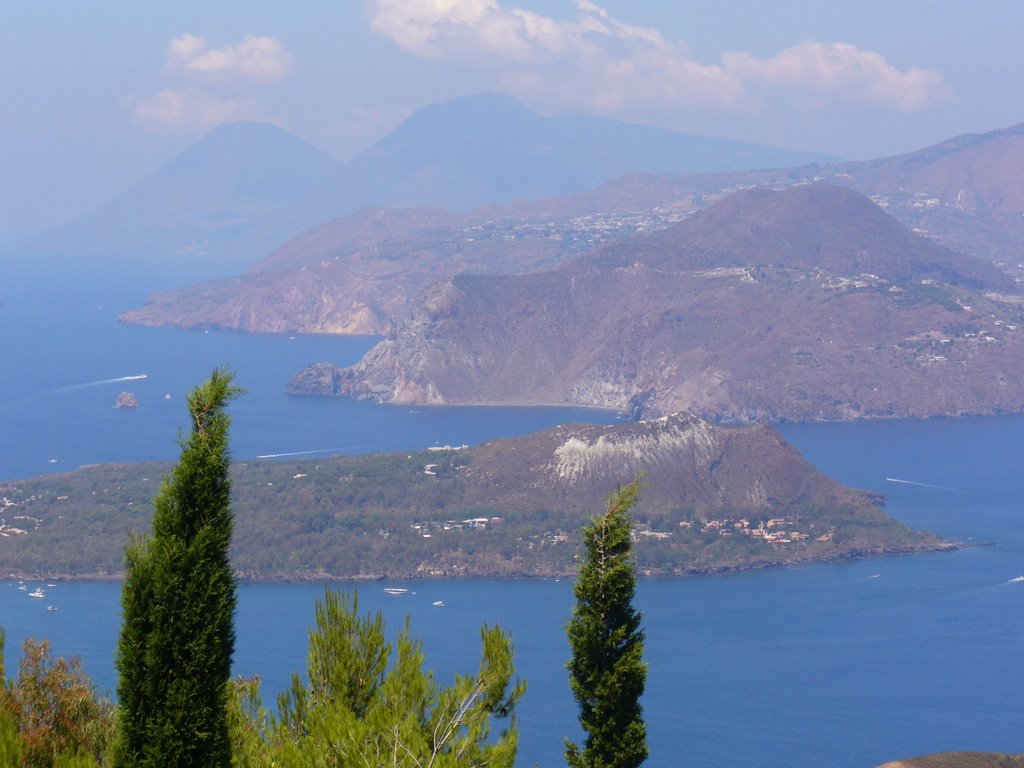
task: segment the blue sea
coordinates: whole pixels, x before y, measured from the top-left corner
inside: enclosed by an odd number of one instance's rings
[[[1020,471],[1024,416],[783,426],[782,433],[822,470],[851,485],[886,493],[889,513],[906,523],[972,545],[955,552],[862,560],[726,576],[642,581],[636,599],[644,614],[649,679],[644,701],[653,767],[868,768],[890,759],[943,750],[1024,751],[1024,663],[1024,505],[1024,473]],[[14,478],[97,462],[174,458],[177,431],[184,428],[182,394],[216,365],[230,363],[249,392],[234,408],[233,449],[238,458],[321,451],[357,452],[467,443],[531,431],[566,420],[615,421],[619,414],[579,409],[407,408],[283,396],[283,385],[298,367],[321,360],[352,363],[373,340],[272,337],[127,328],[113,322],[117,312],[141,299],[138,285],[84,275],[56,287],[31,276],[0,281],[0,478]],[[563,629],[573,605],[570,581],[478,581],[357,584],[363,608],[383,610],[393,628],[407,615],[441,681],[476,666],[481,624],[498,622],[513,633],[518,669],[530,686],[521,708],[520,766],[561,764],[562,737],[579,735],[563,665],[569,653]],[[49,587],[46,601],[31,600],[10,580],[0,582],[0,622],[8,632],[7,664],[13,672],[23,637],[49,637],[58,654],[78,654],[102,691],[114,688],[113,652],[119,627],[118,582],[75,582]],[[235,671],[261,675],[268,704],[304,664],[308,631],[322,586],[310,584],[241,584]],[[136,393],[141,405],[135,412],[111,408],[122,388]],[[389,597],[383,586],[406,586],[408,595]],[[145,373],[146,379],[110,381]]]

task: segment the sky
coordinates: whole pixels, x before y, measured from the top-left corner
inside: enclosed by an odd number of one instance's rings
[[[185,149],[218,124],[234,120],[268,120],[344,161],[373,144],[419,107],[484,91],[508,93],[541,114],[579,112],[695,133],[864,159],[910,151],[965,132],[984,132],[1024,122],[1024,45],[1024,3],[1019,0],[772,0],[351,0],[261,0],[176,0],[172,3],[107,0],[98,3],[0,2],[0,243],[69,220],[107,201]]]

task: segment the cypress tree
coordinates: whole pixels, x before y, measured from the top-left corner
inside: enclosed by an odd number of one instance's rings
[[[122,595],[123,625],[118,650],[119,737],[114,760],[115,766],[208,767],[231,765],[227,707],[234,640],[235,585],[228,554],[232,531],[229,472],[227,403],[242,391],[232,384],[233,373],[221,367],[187,396],[192,432],[183,440],[179,463],[165,479],[154,501],[153,536],[134,541],[126,551],[126,576]]]
[[[586,735],[582,750],[573,742],[566,740],[566,758],[570,768],[636,768],[647,758],[646,729],[639,700],[645,685],[647,667],[642,657],[644,640],[640,614],[632,606],[637,578],[631,552],[631,509],[639,494],[639,482],[635,481],[609,496],[606,513],[590,521],[583,531],[585,553],[574,589],[576,604],[567,631],[572,654],[567,667],[570,673],[570,685],[579,707],[579,721]]]

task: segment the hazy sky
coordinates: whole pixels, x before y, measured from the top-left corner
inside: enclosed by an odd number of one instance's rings
[[[1024,121],[1024,3],[1019,0],[718,0],[308,0],[304,2],[177,0],[166,3],[111,0],[96,2],[0,2],[0,238],[38,229],[87,211],[155,169],[220,122],[241,119],[270,120],[343,160],[370,145],[420,106],[486,90],[510,93],[544,115],[573,110],[700,133],[862,158],[898,153],[966,132],[983,132]]]

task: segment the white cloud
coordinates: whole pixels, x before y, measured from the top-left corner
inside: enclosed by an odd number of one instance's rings
[[[938,73],[917,68],[898,69],[879,53],[844,43],[804,42],[763,60],[743,52],[723,54],[719,63],[706,64],[695,60],[684,43],[666,40],[657,30],[623,23],[590,0],[577,0],[575,19],[563,22],[521,8],[504,6],[497,0],[368,0],[370,27],[406,51],[419,57],[463,61],[494,69],[500,82],[520,95],[555,99],[609,112],[633,108],[674,109],[697,106],[744,111],[758,106],[761,92],[782,92],[819,105],[824,100],[874,103],[905,110],[923,109],[940,98],[943,83]]]
[[[255,91],[282,80],[293,70],[292,58],[279,40],[272,37],[247,35],[237,44],[211,49],[204,38],[187,33],[169,41],[162,75],[174,81],[177,87],[164,89],[140,100],[131,100],[133,121],[140,124],[159,128],[193,132],[207,130],[225,122],[266,119],[265,111],[255,97]]]
[[[266,83],[280,81],[293,70],[292,58],[279,40],[272,37],[248,35],[239,43],[218,48],[210,48],[204,38],[187,33],[171,40],[168,47],[165,71],[178,71],[194,74],[235,76]]]
[[[207,130],[226,122],[261,119],[263,115],[259,106],[252,100],[219,97],[198,89],[165,89],[136,104],[133,111],[133,118],[136,122],[167,129]]]
[[[908,111],[928,107],[940,93],[943,81],[938,73],[918,68],[899,70],[877,52],[860,50],[853,45],[842,43],[825,44],[806,40],[767,59],[758,59],[746,53],[730,53],[722,57],[727,69],[746,82],[771,88],[787,88],[815,95],[839,91],[858,101],[886,103]]]

